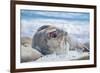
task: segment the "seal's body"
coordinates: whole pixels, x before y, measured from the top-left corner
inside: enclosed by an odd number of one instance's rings
[[[74,44],[69,36],[67,32],[59,28],[49,25],[45,25],[41,27],[37,30],[37,31],[33,37],[32,42],[32,48],[35,48],[36,49],[44,55],[54,53],[54,52],[58,54],[59,53],[68,52],[68,50],[75,48],[84,48],[84,46],[80,44]]]

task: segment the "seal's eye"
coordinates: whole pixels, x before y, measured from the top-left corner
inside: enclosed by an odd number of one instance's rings
[[[55,31],[51,32],[50,31],[49,36],[52,38],[56,38],[57,36],[57,32]]]

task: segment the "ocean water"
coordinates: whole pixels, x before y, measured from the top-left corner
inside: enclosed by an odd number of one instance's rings
[[[30,37],[32,38],[39,27],[43,26],[44,25],[52,25],[60,28],[68,32],[69,35],[77,40],[77,41],[82,42],[89,42],[89,36],[90,32],[89,29],[90,31],[89,27],[90,23],[89,22],[90,20],[89,15],[90,17],[89,13],[83,12],[68,12],[54,11],[50,11],[34,10],[22,10],[20,11],[21,15],[21,37]]]

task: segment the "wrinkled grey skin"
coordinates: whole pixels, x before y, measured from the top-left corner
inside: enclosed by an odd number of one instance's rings
[[[37,31],[33,37],[32,42],[32,48],[34,48],[40,52],[44,55],[54,53],[49,49],[51,48],[55,48],[53,47],[49,47],[51,46],[47,44],[47,41],[50,39],[52,39],[52,37],[48,36],[48,33],[50,33],[52,29],[56,29],[53,31],[56,31],[57,37],[55,38],[53,38],[59,41],[61,41],[61,38],[64,37],[65,37],[64,40],[65,44],[67,41],[70,45],[70,49],[76,49],[74,48],[80,49],[80,48],[84,50],[82,51],[89,51],[87,47],[86,46],[82,44],[77,42],[73,42],[73,40],[69,37],[68,33],[56,27],[54,27],[49,25],[45,25],[41,27],[37,30]],[[57,47],[59,47],[58,45]]]
[[[48,36],[48,31],[54,29],[56,29],[57,37],[54,39],[58,39],[63,36],[67,35],[67,32],[65,32],[62,30],[55,27],[51,27],[50,25],[45,25],[41,27],[37,30],[37,31],[33,37],[32,44],[32,48],[35,48],[36,49],[44,55],[52,53],[52,50],[51,52],[49,48],[51,47],[48,45],[47,46],[47,41],[48,39],[52,39],[53,38]],[[50,28],[49,29],[49,27],[50,27]]]

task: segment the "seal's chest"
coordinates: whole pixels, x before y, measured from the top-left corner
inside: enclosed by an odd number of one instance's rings
[[[51,39],[47,41],[47,45],[48,45],[50,50],[54,53],[61,54],[62,53],[66,53],[67,54],[69,50],[69,43],[64,43],[64,40]]]
[[[47,40],[47,45],[52,48],[58,48],[60,44],[61,43],[57,40],[53,38],[49,40]]]

